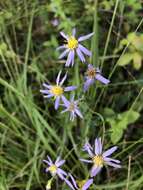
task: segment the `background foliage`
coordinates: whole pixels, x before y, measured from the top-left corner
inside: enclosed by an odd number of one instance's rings
[[[86,177],[88,168],[77,160],[82,155],[81,148],[86,138],[91,139],[92,143],[95,137],[100,136],[104,137],[104,142],[106,149],[116,142],[119,146],[118,157],[122,162],[123,168],[117,171],[112,168],[105,168],[98,177],[94,178],[97,190],[110,189],[143,190],[143,151],[142,147],[143,141],[143,119],[142,115],[143,107],[143,78],[142,66],[143,52],[143,21],[142,17],[143,9],[143,5],[141,0],[99,0],[101,1],[88,0],[0,0],[0,91],[1,95],[0,106],[0,190],[33,190],[44,189],[49,177],[44,172],[45,167],[42,161],[48,153],[54,159],[60,154],[66,161],[65,169],[75,173],[80,178]],[[84,116],[84,120],[77,119],[75,122],[69,122],[68,114],[63,115],[55,111],[52,104],[42,97],[39,91],[43,81],[49,81],[54,82],[56,76],[60,69],[65,70],[64,65],[64,61],[58,60],[58,52],[55,50],[58,45],[62,43],[62,39],[58,33],[62,30],[70,34],[72,27],[76,27],[79,35],[88,33],[94,31],[95,34],[91,41],[86,42],[86,46],[92,50],[93,54],[92,60],[87,60],[91,63],[102,68],[104,75],[110,78],[111,82],[107,88],[98,83],[89,90],[88,94],[83,94],[82,88],[83,76],[86,68],[83,64],[79,63],[78,73],[74,68],[68,68],[68,84],[75,84],[79,86],[77,97],[82,97],[82,101],[80,105],[81,110]],[[68,188],[59,181],[53,188],[56,189],[63,189]],[[58,21],[58,26],[53,24],[56,18]],[[94,185],[91,189],[95,189]]]

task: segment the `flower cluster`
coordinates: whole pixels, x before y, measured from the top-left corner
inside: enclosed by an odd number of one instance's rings
[[[74,96],[72,96],[70,100],[67,100],[65,93],[71,91],[75,90],[77,88],[76,86],[72,86],[64,87],[63,84],[67,78],[67,72],[61,80],[61,71],[59,71],[55,84],[51,85],[49,84],[43,83],[43,87],[46,89],[40,90],[41,93],[43,93],[45,98],[53,98],[55,102],[55,106],[54,106],[56,110],[60,107],[58,106],[61,105],[66,108],[61,113],[69,112],[70,114],[70,120],[72,120],[72,121],[78,116],[83,119],[83,116],[79,109],[78,104],[79,106],[79,100],[74,100]],[[89,58],[92,54],[88,49],[81,44],[81,42],[88,39],[93,36],[94,32],[87,35],[76,38],[76,31],[75,27],[72,31],[72,35],[70,36],[66,35],[64,32],[60,32],[61,36],[64,38],[66,43],[63,45],[58,47],[57,49],[60,50],[64,50],[59,57],[59,59],[64,59],[67,55],[67,59],[65,65],[66,67],[73,66],[75,62],[74,63],[76,53],[82,63],[86,63],[86,59],[85,56],[89,56]],[[102,76],[99,68],[94,68],[94,66],[90,64],[87,64],[87,70],[83,87],[83,91],[86,92],[93,83],[94,83],[96,79],[104,84],[108,84],[110,81]],[[63,102],[62,103],[62,104],[59,103]]]
[[[94,146],[91,146],[89,142],[86,142],[82,150],[88,153],[89,159],[80,158],[79,160],[93,165],[86,179],[80,180],[76,180],[73,175],[65,171],[60,167],[66,162],[59,157],[58,157],[54,163],[48,155],[46,160],[42,161],[48,165],[45,171],[50,173],[52,177],[48,182],[46,188],[47,190],[51,189],[52,181],[57,176],[69,186],[73,190],[86,190],[92,185],[94,180],[93,178],[100,172],[104,165],[108,165],[117,168],[121,167],[119,160],[114,159],[109,156],[116,151],[117,147],[115,146],[103,152],[103,146],[101,138],[96,138]],[[83,92],[86,92],[90,86],[94,84],[96,80],[106,85],[111,81],[102,76],[100,68],[96,68],[91,64],[87,64],[86,59],[86,56],[91,57],[92,53],[85,47],[80,43],[83,41],[88,39],[93,36],[93,33],[83,36],[76,38],[76,31],[74,27],[71,37],[67,35],[63,32],[60,32],[61,36],[65,39],[65,44],[64,44],[56,49],[60,50],[64,50],[59,57],[59,59],[67,58],[65,62],[66,67],[74,66],[75,62],[75,56],[77,56],[81,62],[87,65],[87,70],[85,74],[83,88]],[[75,95],[72,95],[69,100],[65,97],[67,92],[71,92],[77,89],[77,86],[67,86],[65,87],[64,83],[67,78],[67,73],[61,78],[62,72],[63,71],[59,71],[56,79],[55,84],[51,84],[43,83],[43,87],[46,88],[39,91],[43,94],[45,98],[52,98],[54,101],[54,106],[56,111],[60,106],[64,107],[61,113],[69,112],[70,120],[74,120],[77,116],[83,119],[83,116],[79,109],[79,105],[80,99],[75,100]]]
[[[112,166],[116,168],[121,168],[120,161],[112,158],[110,157],[109,156],[117,150],[117,146],[115,146],[103,152],[103,146],[101,140],[101,138],[97,138],[96,137],[94,146],[92,147],[88,142],[84,145],[82,150],[87,152],[90,158],[89,160],[83,159],[81,158],[78,160],[89,163],[93,165],[90,171],[90,177],[92,178],[87,178],[83,180],[75,180],[75,179],[72,175],[72,174],[66,172],[60,168],[65,162],[65,160],[61,160],[60,157],[57,158],[55,162],[53,162],[49,156],[47,156],[47,160],[43,160],[48,166],[45,171],[51,173],[52,177],[48,182],[48,186],[50,190],[51,188],[51,179],[55,178],[57,176],[62,180],[73,190],[87,190],[93,183],[93,177],[94,177],[100,172],[104,165],[107,165]],[[50,188],[49,186],[50,183]]]

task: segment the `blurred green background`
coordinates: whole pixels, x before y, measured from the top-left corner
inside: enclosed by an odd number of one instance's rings
[[[94,179],[94,185],[89,189],[105,190],[103,189],[130,190],[143,190],[143,119],[142,115],[143,109],[143,69],[142,65],[143,55],[143,4],[142,0],[0,0],[0,93],[1,97],[0,102],[0,190],[35,190],[44,189],[50,176],[44,173],[45,166],[42,161],[48,153],[54,160],[58,155],[67,160],[64,169],[74,174],[77,178],[84,179],[88,174],[88,166],[83,164],[78,160],[83,154],[81,150],[86,138],[93,142],[98,135],[104,138],[105,149],[115,144],[119,145],[119,149],[115,156],[122,161],[122,169],[116,170],[112,168],[104,168],[100,174]],[[66,33],[70,34],[73,27],[76,27],[78,36],[89,33],[94,31],[95,33],[92,39],[86,41],[83,45],[92,50],[93,57],[87,61],[97,67],[102,68],[103,75],[112,81],[108,86],[104,86],[97,82],[88,92],[84,94],[82,88],[86,66],[77,59],[76,62],[78,66],[71,68],[64,68],[65,60],[58,60],[59,52],[55,49],[64,42],[59,33],[62,29]],[[73,122],[69,121],[68,114],[61,114],[61,109],[55,112],[52,102],[44,98],[40,92],[43,82],[49,82],[54,83],[57,73],[62,69],[65,73],[68,69],[68,84],[77,85],[78,89],[76,93],[76,98],[82,98],[80,108],[84,116],[83,120],[77,119]],[[53,184],[52,189],[67,189],[69,188],[59,180]]]

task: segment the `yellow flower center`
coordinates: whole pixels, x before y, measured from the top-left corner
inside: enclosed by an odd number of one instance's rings
[[[82,189],[86,182],[86,180],[80,180],[82,181],[77,181],[77,184],[79,188],[79,190],[83,190]]]
[[[53,86],[50,91],[51,91],[52,95],[53,93],[55,97],[60,96],[62,95],[64,91],[62,87],[58,86]]]
[[[55,174],[57,170],[57,166],[53,164],[53,166],[52,164],[49,168],[49,171],[53,174]]]
[[[89,68],[91,69],[88,69],[87,73],[88,77],[93,78],[94,78],[96,74],[96,70],[93,68]]]
[[[104,162],[103,157],[98,155],[96,156],[95,156],[92,158],[93,162],[96,166],[101,166],[102,167]]]
[[[68,40],[67,47],[68,45],[68,48],[72,50],[78,47],[78,42],[75,37],[71,36]]]

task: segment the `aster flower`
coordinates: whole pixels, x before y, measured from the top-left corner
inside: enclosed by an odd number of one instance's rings
[[[76,35],[76,31],[75,27],[72,31],[72,35],[70,36],[66,35],[64,32],[60,32],[61,36],[66,39],[66,44],[59,47],[56,49],[65,49],[61,55],[60,54],[59,59],[60,59],[64,58],[68,53],[67,60],[65,66],[69,67],[71,65],[73,66],[74,64],[74,60],[75,54],[76,52],[79,58],[82,62],[85,62],[85,58],[84,55],[91,56],[91,52],[86,48],[82,45],[79,43],[81,42],[88,39],[92,36],[93,36],[94,33],[91,33],[87,35],[79,37],[77,40],[75,36]]]
[[[70,120],[73,121],[77,115],[78,116],[81,118],[83,118],[83,117],[78,107],[79,100],[74,100],[74,96],[72,96],[69,102],[64,96],[63,99],[64,105],[63,106],[67,108],[60,113],[70,112]]]
[[[51,20],[51,24],[55,27],[59,25],[59,20],[57,18],[53,18],[55,19]]]
[[[94,68],[93,65],[89,64],[88,63],[88,68],[87,70],[85,80],[86,78],[84,85],[84,91],[87,91],[90,86],[97,80],[103,83],[104,84],[108,84],[110,81],[102,76],[101,73],[101,72],[98,68]]]
[[[73,190],[87,190],[93,182],[93,179],[84,180],[80,181],[76,181],[72,175],[70,173],[69,176],[71,180],[71,183],[68,179],[64,179],[67,185]]]
[[[45,83],[43,83],[43,86],[48,89],[43,90],[40,90],[41,93],[43,93],[45,98],[50,98],[54,97],[55,99],[55,109],[57,110],[59,106],[61,98],[63,101],[64,95],[63,96],[64,92],[72,91],[76,89],[78,87],[74,86],[62,87],[63,84],[67,77],[67,74],[65,74],[65,75],[60,81],[61,70],[58,74],[58,75],[56,79],[56,85],[49,85]]]
[[[54,164],[54,162],[53,162],[49,156],[47,156],[47,160],[43,160],[43,162],[45,162],[48,166],[45,171],[48,172],[50,172],[53,177],[55,177],[57,175],[58,176],[63,180],[67,175],[67,173],[63,170],[60,168],[65,162],[65,160],[61,160],[60,157],[57,158]]]
[[[109,149],[104,152],[102,151],[103,147],[102,143],[101,142],[101,138],[96,138],[95,141],[95,145],[94,150],[94,152],[92,147],[91,149],[91,145],[89,146],[85,145],[84,147],[84,151],[87,151],[91,159],[89,160],[84,159],[80,159],[81,161],[89,163],[93,163],[93,166],[90,173],[91,177],[93,177],[97,175],[101,170],[102,168],[105,164],[111,166],[115,167],[116,168],[121,168],[120,161],[115,159],[110,158],[109,156],[114,152],[117,150],[117,146],[115,146]]]

